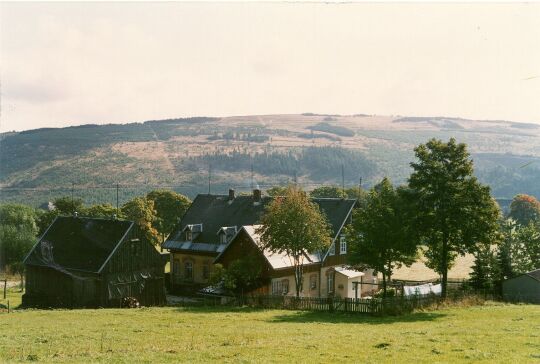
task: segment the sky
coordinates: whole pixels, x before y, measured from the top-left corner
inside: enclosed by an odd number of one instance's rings
[[[222,116],[313,112],[322,113],[424,116],[451,116],[478,119],[493,119],[540,123],[540,3],[504,4],[332,3],[1,3],[0,8],[0,132],[95,123],[121,123],[189,116]]]

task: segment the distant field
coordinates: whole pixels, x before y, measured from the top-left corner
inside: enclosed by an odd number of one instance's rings
[[[393,279],[400,280],[420,281],[436,279],[440,276],[424,264],[422,258],[420,260],[414,263],[409,267],[404,266],[396,270],[392,276]],[[474,257],[471,253],[464,256],[458,256],[452,268],[449,270],[448,275],[449,279],[455,279],[457,280],[468,279],[474,264]]]
[[[515,363],[537,363],[540,359],[540,306],[492,304],[483,306],[420,312],[405,316],[381,318],[334,314],[273,310],[267,311],[243,309],[180,308],[170,307],[164,308],[80,310],[21,310],[9,314],[0,312],[0,362],[86,362],[121,363],[144,362],[148,363],[177,362],[203,363],[210,362],[259,362],[308,363],[327,362],[398,363],[409,362],[432,363],[436,362]]]

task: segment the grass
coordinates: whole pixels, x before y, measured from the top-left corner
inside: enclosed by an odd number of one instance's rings
[[[42,361],[47,362],[160,362],[362,362],[366,363],[431,362],[519,363],[536,362],[540,359],[540,306],[493,304],[481,306],[420,312],[404,316],[379,318],[366,316],[292,311],[212,308],[184,308],[174,307],[131,309],[71,310],[18,310],[9,314],[0,312],[0,362]]]
[[[20,286],[12,287],[8,288],[6,294],[6,299],[3,298],[3,283],[2,281],[0,288],[0,305],[8,306],[7,305],[9,300],[9,304],[10,308],[15,308],[19,306],[20,306],[22,299],[22,293],[19,287]]]

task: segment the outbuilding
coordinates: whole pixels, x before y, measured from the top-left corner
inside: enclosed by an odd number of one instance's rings
[[[150,243],[139,239],[138,229],[133,222],[124,220],[80,217],[75,216],[69,217],[62,216],[55,219],[24,260],[26,271],[26,292],[23,296],[23,307],[119,307],[125,297],[133,297],[143,305],[159,305],[165,303],[164,282],[164,262],[159,253]]]
[[[540,269],[539,269],[505,280],[503,283],[503,296],[506,301],[516,302],[535,303],[540,304]]]

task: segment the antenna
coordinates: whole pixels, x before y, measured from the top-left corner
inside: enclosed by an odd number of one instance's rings
[[[73,209],[72,213],[75,213],[74,198],[74,184],[72,181],[71,195],[71,199],[72,209]]]
[[[250,181],[251,190],[255,189],[254,188],[254,177],[253,164],[253,160],[251,159],[250,169],[251,173],[251,183]]]
[[[342,190],[345,191],[345,179],[344,164],[341,165],[342,179]]]

